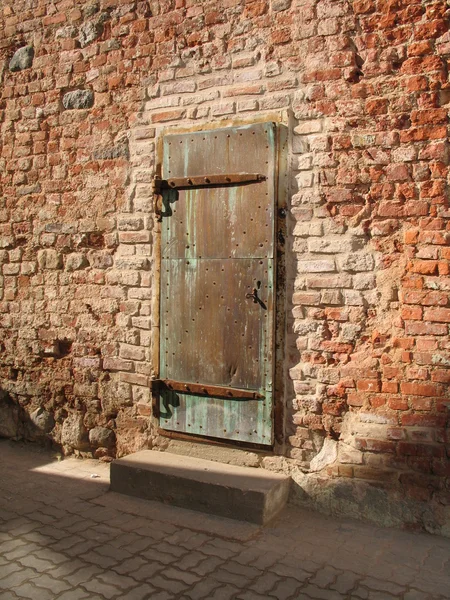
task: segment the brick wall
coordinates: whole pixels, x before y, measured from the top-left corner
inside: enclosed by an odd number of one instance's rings
[[[449,355],[448,131],[450,43],[447,2],[412,0],[227,0],[198,3],[192,0],[141,1],[7,0],[2,3],[0,28],[1,122],[0,275],[0,434],[53,441],[69,452],[90,453],[103,459],[162,443],[153,425],[149,384],[152,374],[152,314],[155,230],[151,181],[157,167],[156,143],[163,128],[275,118],[289,126],[289,234],[287,242],[287,301],[285,429],[273,455],[261,460],[264,467],[289,471],[298,485],[298,497],[330,512],[342,512],[388,523],[409,523],[450,534],[450,491],[448,455]]]

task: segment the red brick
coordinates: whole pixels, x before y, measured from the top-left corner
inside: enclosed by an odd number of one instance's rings
[[[380,381],[375,379],[368,379],[366,380],[361,380],[357,381],[356,386],[357,384],[357,390],[360,391],[379,392],[380,390]]]
[[[445,20],[441,19],[440,20],[430,21],[422,24],[417,24],[414,29],[414,36],[416,40],[424,40],[441,36],[444,33],[448,31],[448,24]]]
[[[382,453],[395,453],[396,451],[397,444],[395,441],[387,440],[383,440],[367,438],[355,438],[355,444],[357,448],[363,451]]]
[[[290,29],[286,28],[284,29],[278,29],[272,32],[270,36],[270,39],[271,43],[275,45],[284,44],[290,41],[291,39],[291,33]]]
[[[418,398],[410,397],[409,400],[410,408],[414,410],[421,411],[430,411],[432,408],[432,400],[428,398]]]
[[[376,99],[366,100],[366,110],[368,114],[373,115],[379,115],[387,113],[389,103],[387,99],[383,98]]]
[[[383,376],[390,379],[392,378],[396,378],[400,376],[402,371],[401,371],[399,367],[392,366],[388,365],[390,366],[384,366],[383,369]]]
[[[361,395],[356,393],[349,393],[347,398],[347,402],[349,406],[358,406],[358,407],[363,405],[363,399]]]
[[[56,14],[43,17],[42,22],[44,26],[54,25],[62,23],[66,21],[66,16],[65,14],[61,12],[62,13],[56,13]]]
[[[407,291],[403,290],[401,295],[404,303],[411,304],[420,304],[424,306],[444,306],[448,305],[449,297],[448,293],[440,292],[418,291]]]
[[[382,381],[382,386],[381,391],[385,393],[397,393],[398,391],[398,383],[396,382],[388,381],[384,381],[383,383]]]
[[[422,367],[413,366],[406,369],[406,376],[408,380],[428,380],[429,378],[429,370],[423,367]],[[416,356],[415,354],[414,357]]]
[[[392,427],[387,429],[386,436],[388,439],[397,440],[401,440],[405,438],[406,436],[406,430],[398,427]]]
[[[442,445],[430,444],[422,444],[399,441],[397,448],[399,455],[409,455],[422,457],[425,456],[431,456],[440,457],[444,455],[445,451]]]
[[[441,415],[423,414],[413,414],[405,414],[400,417],[402,425],[406,426],[429,427],[444,427],[447,421],[447,417],[445,414]]]
[[[406,306],[402,308],[401,313],[401,317],[406,320],[421,320],[423,312],[422,308],[417,306],[411,307]]]
[[[408,401],[404,398],[398,397],[396,398],[389,398],[388,403],[389,408],[393,410],[398,410],[405,411],[409,409]]]
[[[405,74],[409,74],[414,75],[418,73],[424,73],[434,71],[438,71],[443,68],[443,64],[442,60],[438,57],[432,55],[424,58],[420,57],[410,58],[404,61],[401,68],[401,72]]]
[[[421,351],[426,350],[433,350],[437,348],[437,341],[434,339],[428,339],[418,338],[416,342],[416,344],[417,350]]]
[[[450,308],[440,308],[434,307],[425,309],[424,314],[424,320],[429,321],[435,322],[450,323]]]
[[[320,292],[294,292],[292,301],[294,305],[303,305],[316,306],[320,304]]]
[[[405,323],[405,332],[409,335],[433,335],[442,336],[448,334],[448,326],[444,324],[432,323],[425,323],[413,321],[409,321]]]
[[[402,382],[400,386],[401,392],[405,394],[421,396],[430,396],[430,397],[442,395],[442,390],[441,386],[435,384],[427,383],[418,383]]]
[[[450,383],[450,369],[436,369],[436,370],[432,372],[431,377],[432,381],[435,382],[446,383]]]
[[[416,273],[427,275],[432,275],[437,274],[438,268],[438,261],[431,261],[433,260],[423,261],[417,260],[412,263],[410,263],[409,268],[410,271]]]
[[[348,344],[339,342],[331,341],[326,340],[326,341],[321,342],[320,347],[324,350],[330,352],[347,354],[352,352],[353,348],[352,344]]]
[[[174,110],[156,112],[151,115],[151,121],[154,123],[165,122],[174,120],[178,120],[184,117],[186,111],[182,109]]]

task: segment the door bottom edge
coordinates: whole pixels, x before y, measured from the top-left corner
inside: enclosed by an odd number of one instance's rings
[[[242,449],[257,450],[268,452],[272,452],[275,443],[268,444],[264,444],[228,439],[213,437],[209,436],[169,430],[158,427],[157,434],[169,439],[189,442],[207,445],[213,445],[218,447]]]

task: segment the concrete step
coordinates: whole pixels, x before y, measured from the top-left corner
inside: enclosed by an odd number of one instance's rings
[[[291,478],[259,468],[244,467],[220,463],[193,457],[182,456],[169,453],[144,450],[114,461],[111,465],[111,490],[117,492],[149,500],[154,500],[181,507],[229,518],[260,524],[265,524],[281,511],[288,498],[290,479]]]

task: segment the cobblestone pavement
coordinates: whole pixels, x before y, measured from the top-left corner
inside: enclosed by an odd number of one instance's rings
[[[379,528],[353,521],[332,519],[307,511],[290,508],[271,526],[263,528],[109,493],[109,466],[94,460],[58,459],[46,451],[4,440],[0,444],[0,599],[66,600],[143,599],[162,600],[176,599],[191,600],[336,599],[425,600],[450,598],[450,539]]]

